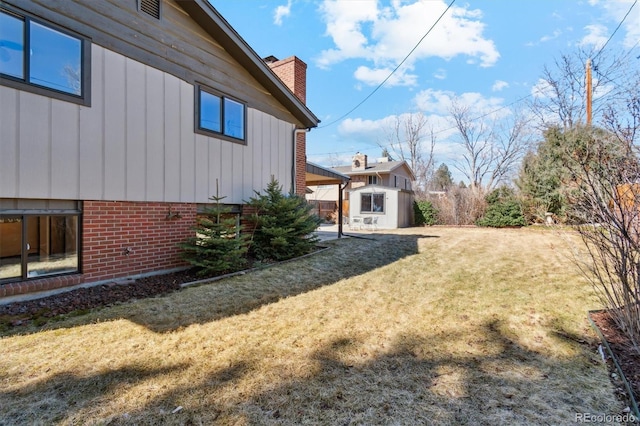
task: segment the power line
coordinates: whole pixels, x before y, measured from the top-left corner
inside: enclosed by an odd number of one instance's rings
[[[599,51],[593,58],[594,62],[595,60],[602,52],[609,42],[614,36],[618,30],[624,22],[636,4],[637,4],[638,0],[635,0],[625,15],[611,35]]]
[[[365,102],[377,91],[381,88],[400,67],[417,48],[425,38],[446,13],[456,0],[453,0],[442,14],[403,60],[389,75],[385,80],[381,83],[361,102],[348,112],[339,118],[318,129],[324,128],[332,125],[342,120],[354,111]],[[510,103],[491,111],[485,113],[471,119],[469,121],[476,121],[496,113],[513,105],[523,101],[537,94],[542,94],[541,89],[535,88],[536,93],[530,93],[515,100]],[[622,25],[639,0],[635,0],[625,15],[619,23],[616,28],[605,43],[594,57],[593,62],[602,53],[604,49]],[[452,130],[456,130],[457,126],[453,126],[433,132],[434,135],[441,134]],[[352,150],[347,151],[311,154],[308,155],[325,155],[351,153]],[[386,145],[375,147],[368,150],[391,147],[391,143]],[[624,57],[631,53],[640,41],[640,39],[627,53]],[[613,79],[608,82],[614,82]],[[563,92],[567,90],[566,87]]]
[[[413,52],[417,49],[422,42],[438,23],[452,6],[456,0],[452,0],[445,10],[432,25],[429,29],[411,50],[404,58],[391,72],[376,88],[359,103],[354,107],[346,113],[335,120],[323,126],[317,128],[320,129],[328,127],[342,120],[348,116],[362,105],[378,91],[395,73],[408,59]]]

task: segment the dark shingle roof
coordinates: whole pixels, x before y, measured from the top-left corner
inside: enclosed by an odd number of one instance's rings
[[[401,166],[407,163],[404,161],[387,161],[389,162],[368,163],[366,170],[361,170],[353,171],[351,165],[345,166],[341,166],[333,167],[332,169],[338,172],[349,176],[352,175],[357,175],[383,173],[388,173]]]

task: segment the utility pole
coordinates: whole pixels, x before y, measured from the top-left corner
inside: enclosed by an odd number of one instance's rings
[[[592,81],[591,64],[591,60],[592,59],[588,58],[586,64],[586,113],[587,117],[586,118],[586,122],[587,126],[591,126],[592,118]]]

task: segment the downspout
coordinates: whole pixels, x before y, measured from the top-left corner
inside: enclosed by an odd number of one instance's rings
[[[297,144],[297,135],[303,133],[309,132],[310,128],[294,128],[293,133],[293,146],[292,150],[293,154],[292,171],[292,187],[291,185],[292,191],[291,191],[294,195],[296,192],[296,182],[297,148],[296,150]],[[306,165],[306,158],[305,163]],[[305,171],[306,173],[306,168]]]

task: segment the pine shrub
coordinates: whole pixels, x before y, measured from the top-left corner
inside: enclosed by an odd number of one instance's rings
[[[280,261],[309,253],[313,248],[318,240],[314,232],[321,222],[320,218],[312,213],[313,207],[307,203],[304,198],[293,194],[285,195],[277,180],[272,179],[263,195],[256,191],[247,204],[255,212],[244,218],[253,229],[250,247],[250,252],[259,260],[269,260]]]
[[[198,273],[202,275],[233,272],[241,269],[247,264],[248,236],[241,233],[241,229],[236,220],[235,216],[230,214],[230,209],[220,202],[227,197],[220,197],[216,188],[216,195],[210,198],[213,202],[212,206],[205,209],[203,214],[199,215],[193,228],[195,235],[178,246],[182,249],[182,257],[188,262],[199,269]]]
[[[415,226],[431,226],[436,223],[437,213],[436,209],[430,201],[426,200],[421,200],[417,201],[414,201],[414,208]]]
[[[518,202],[512,189],[507,187],[500,187],[491,192],[486,196],[487,208],[483,217],[476,222],[477,226],[496,227],[504,227],[525,226],[526,222],[522,210],[520,203]]]

